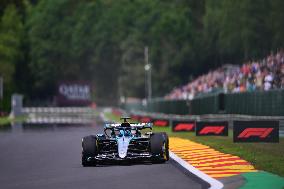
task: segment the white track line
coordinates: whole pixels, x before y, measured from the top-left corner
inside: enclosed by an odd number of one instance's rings
[[[185,161],[181,158],[177,156],[177,155],[170,151],[169,154],[171,159],[173,159],[175,161],[187,170],[203,180],[209,183],[210,184],[210,188],[208,189],[222,189],[224,186],[221,182],[213,178],[202,172]]]

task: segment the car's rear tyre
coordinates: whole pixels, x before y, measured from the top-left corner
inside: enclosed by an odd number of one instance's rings
[[[166,133],[155,133],[151,135],[150,140],[151,152],[153,156],[153,162],[158,163],[163,163],[169,159],[169,154],[168,147],[169,141],[168,137]]]
[[[97,154],[97,140],[96,136],[90,135],[91,136],[87,136],[82,139],[82,164],[84,167],[89,166],[94,166],[96,165],[96,161],[91,157],[95,157]]]

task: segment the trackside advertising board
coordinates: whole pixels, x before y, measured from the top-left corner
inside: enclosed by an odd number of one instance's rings
[[[196,123],[196,136],[228,136],[228,122],[224,121],[225,122],[205,122],[201,121]]]
[[[168,127],[169,125],[169,120],[165,119],[153,119],[152,122],[154,126],[161,127]]]
[[[143,116],[139,118],[141,119],[138,121],[145,123],[150,123],[152,121],[151,117],[147,116]]]
[[[139,121],[140,120],[140,116],[138,115],[131,114],[131,119],[136,120],[134,121]]]
[[[278,143],[279,141],[279,121],[234,121],[233,124],[233,134],[234,142],[263,142]]]
[[[58,106],[86,106],[90,104],[91,102],[91,87],[89,83],[88,82],[80,81],[73,81],[75,82],[67,81],[69,82],[62,82],[58,84],[58,88],[57,93],[56,102]]]
[[[172,123],[172,131],[175,132],[194,132],[195,130],[195,121],[182,121],[174,120]]]

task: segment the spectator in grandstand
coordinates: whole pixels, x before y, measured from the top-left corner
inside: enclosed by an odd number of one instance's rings
[[[240,66],[225,65],[221,68],[211,71],[207,74],[200,76],[193,81],[181,87],[173,89],[171,93],[165,96],[165,98],[170,99],[192,99],[196,96],[201,94],[208,93],[217,92],[221,91],[225,93],[236,93],[248,91],[249,92],[257,90],[262,90],[267,91],[273,89],[284,89],[284,51],[282,50],[274,54],[271,53],[267,58],[257,61],[248,62]]]

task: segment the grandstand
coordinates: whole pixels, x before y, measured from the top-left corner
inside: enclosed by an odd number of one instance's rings
[[[264,59],[255,61],[255,60],[250,61],[246,62],[241,65],[225,65],[213,71],[211,71],[204,75],[199,76],[194,80],[181,87],[177,87],[173,89],[170,93],[165,96],[165,99],[187,99],[191,100],[195,97],[208,93],[220,93],[218,92],[229,93],[251,92],[254,91],[267,91],[273,89],[284,89],[284,53],[283,49],[276,53],[272,53]]]

